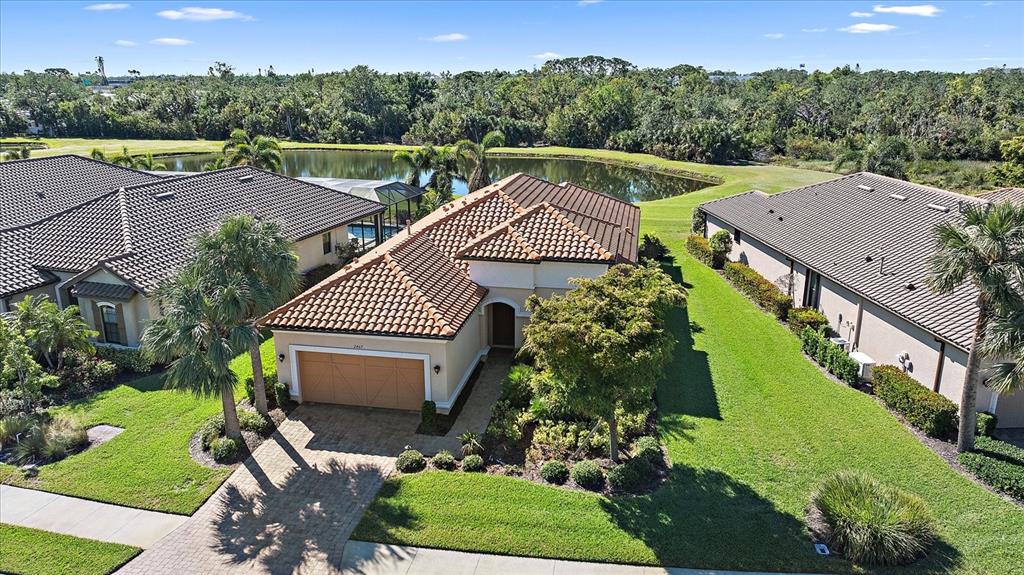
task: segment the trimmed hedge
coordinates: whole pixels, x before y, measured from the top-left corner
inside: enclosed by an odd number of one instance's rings
[[[780,320],[786,320],[790,310],[793,306],[793,299],[784,293],[775,285],[748,266],[738,262],[728,262],[724,265],[723,272],[724,276],[741,292],[748,296],[763,309],[773,314]]]
[[[714,266],[717,269],[721,269],[727,261],[733,247],[733,241],[731,233],[723,229],[714,233],[709,239],[709,244],[712,250]]]
[[[998,490],[1018,499],[1024,499],[1024,449],[1020,448],[1008,443],[987,437],[982,436],[976,438],[975,451],[959,454],[958,458],[961,464],[985,483]]]
[[[703,236],[694,234],[687,237],[685,246],[688,253],[697,260],[710,267],[714,265],[713,256],[709,242]]]
[[[431,463],[436,469],[447,470],[454,470],[457,464],[455,459],[451,452],[446,450],[441,450],[431,458]]]
[[[855,386],[859,381],[859,364],[851,358],[843,348],[833,343],[820,332],[806,326],[800,334],[803,351],[829,372],[848,385]]]
[[[873,386],[875,394],[889,407],[902,415],[913,425],[929,436],[944,439],[950,439],[956,435],[958,423],[958,410],[956,405],[945,397],[924,387],[896,366],[883,365],[873,368],[874,381]]]
[[[976,435],[981,436],[992,437],[993,434],[997,426],[998,419],[996,415],[987,411],[977,412],[976,419]]]
[[[129,371],[135,373],[148,373],[152,368],[155,362],[151,354],[140,348],[117,347],[108,345],[97,345],[95,348],[95,355],[100,358],[112,362],[121,371]]]
[[[820,332],[824,328],[828,326],[828,320],[825,315],[813,308],[794,308],[788,311],[787,320],[787,324],[791,331],[797,334],[802,334],[805,327],[809,327],[814,330]]]
[[[596,462],[589,460],[584,460],[575,464],[571,471],[571,476],[574,482],[579,486],[585,489],[592,490],[600,490],[604,485],[605,481],[605,477],[603,472]]]

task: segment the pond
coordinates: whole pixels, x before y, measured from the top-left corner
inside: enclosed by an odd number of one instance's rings
[[[563,159],[519,158],[489,158],[490,178],[496,180],[521,171],[554,182],[569,182],[632,202],[658,199],[695,191],[711,185],[702,181],[652,172],[641,169],[615,166],[597,162]],[[403,180],[410,173],[406,167],[392,162],[390,152],[371,152],[336,150],[287,150],[282,153],[284,174],[294,177],[324,177],[378,180]],[[203,165],[216,156],[210,154],[160,158],[170,171],[200,171]],[[457,195],[465,194],[467,190],[465,182],[456,180],[454,187]],[[425,174],[421,181],[426,182]]]

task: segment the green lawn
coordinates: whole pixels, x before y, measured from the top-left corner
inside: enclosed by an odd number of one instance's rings
[[[164,389],[161,375],[155,374],[126,383],[55,411],[72,414],[87,426],[107,424],[123,427],[125,431],[105,444],[41,468],[37,477],[29,479],[13,466],[0,465],[0,482],[139,508],[190,515],[209,497],[230,473],[229,469],[211,469],[196,463],[189,455],[189,440],[200,424],[221,409],[219,398],[197,398],[189,394]],[[236,357],[232,365],[242,381],[252,371],[247,355]],[[266,369],[274,369],[273,340],[267,340],[262,348]]]
[[[112,572],[139,553],[141,549],[125,545],[97,541],[0,523],[0,572],[23,575],[105,575]]]
[[[20,137],[0,138],[0,142],[10,142],[37,141],[46,144],[48,149],[31,150],[31,157],[42,157],[63,154],[75,154],[88,156],[93,149],[99,149],[108,155],[118,153],[126,146],[133,155],[151,153],[155,156],[196,153],[213,153],[222,151],[224,142],[211,140],[149,140],[115,139],[65,138],[41,138],[37,140]],[[307,148],[353,150],[384,151],[413,147],[390,144],[326,144],[299,142],[280,142],[283,149],[300,149]]]
[[[798,340],[776,321],[753,306],[712,271],[683,255],[682,241],[688,229],[692,207],[700,201],[756,187],[770,192],[831,177],[827,174],[768,168],[732,168],[744,176],[726,175],[726,184],[689,195],[643,204],[642,231],[658,233],[681,259],[685,279],[691,286],[689,307],[670,318],[680,342],[674,362],[658,389],[661,432],[673,464],[669,482],[650,496],[611,499],[538,485],[518,479],[483,475],[431,472],[389,480],[357,528],[354,538],[394,543],[522,555],[721,569],[838,572],[855,571],[846,561],[815,557],[805,530],[802,513],[816,484],[829,472],[857,468],[923,497],[938,519],[940,540],[926,560],[892,572],[1014,573],[1024,561],[1024,512],[959,475],[915,438],[870,397],[828,380],[800,354]]]

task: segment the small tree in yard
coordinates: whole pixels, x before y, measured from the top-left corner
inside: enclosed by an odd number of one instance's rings
[[[733,248],[733,242],[732,235],[726,230],[719,230],[710,237],[709,242],[714,259],[715,267],[719,268],[723,266]]]
[[[532,296],[526,301],[533,318],[524,330],[526,350],[535,356],[538,366],[552,374],[554,381],[551,394],[580,414],[604,419],[609,425],[609,454],[612,460],[618,461],[618,433],[614,416],[616,408],[635,409],[650,401],[656,384],[669,360],[676,341],[664,324],[664,315],[673,307],[686,304],[686,290],[655,266],[616,265],[599,278],[571,280],[576,288],[561,296],[544,299]]]

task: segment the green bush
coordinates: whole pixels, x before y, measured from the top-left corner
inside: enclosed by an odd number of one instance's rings
[[[705,213],[698,209],[694,209],[691,215],[691,232],[696,235],[702,237],[705,235],[707,227],[707,218]]]
[[[659,442],[657,438],[650,436],[644,436],[637,439],[634,443],[631,454],[634,459],[644,459],[653,464],[657,464],[663,462],[663,453]]]
[[[998,420],[997,416],[990,412],[982,411],[977,413],[976,430],[976,435],[990,437],[993,435],[997,426]]]
[[[12,415],[6,417],[0,418],[0,449],[15,443],[20,435],[28,431],[33,423],[33,419],[24,415]]]
[[[235,460],[241,451],[241,441],[235,439],[224,437],[218,437],[211,442],[209,450],[211,455],[215,461],[222,462],[227,462]]]
[[[415,473],[423,470],[426,466],[426,461],[421,452],[413,449],[409,449],[402,452],[398,457],[396,463],[396,468],[403,473]]]
[[[501,387],[501,398],[506,401],[512,406],[520,408],[525,408],[530,405],[533,395],[531,381],[536,372],[533,368],[525,364],[516,364],[510,370],[506,377],[502,380]]]
[[[428,431],[436,429],[437,425],[437,415],[436,402],[429,400],[425,400],[421,407],[421,425],[422,429]]]
[[[276,373],[266,373],[264,376],[265,389],[269,408],[284,408],[286,404],[290,399],[290,394],[286,385],[279,382]],[[250,403],[255,406],[255,392],[254,381],[252,377],[247,377],[244,383],[244,388],[246,396]]]
[[[747,265],[736,262],[726,262],[723,268],[723,273],[727,280],[731,283],[742,293],[748,296],[758,305],[781,320],[786,320],[794,302],[791,297],[785,294],[774,284],[763,277]]]
[[[569,477],[569,471],[567,467],[563,462],[556,460],[552,460],[546,462],[540,469],[540,475],[546,482],[560,485],[565,483]]]
[[[653,410],[653,405],[649,405],[637,411],[627,411],[621,408],[616,409],[615,415],[620,438],[629,439],[640,436],[647,428],[647,422],[650,414]]]
[[[607,475],[608,484],[613,491],[621,492],[634,490],[640,482],[640,477],[636,468],[628,464],[620,464],[610,469]]]
[[[594,490],[599,490],[604,486],[605,478],[603,471],[596,462],[588,460],[578,462],[574,465],[571,471],[571,476],[574,482],[579,486],[585,489]]]
[[[66,349],[61,354],[62,366],[56,373],[62,388],[73,393],[89,392],[107,388],[113,385],[119,368],[113,363],[78,350]]]
[[[929,436],[944,439],[955,437],[958,424],[957,406],[945,397],[924,387],[897,367],[889,365],[883,365],[873,368],[873,386],[875,394],[889,407],[902,415],[913,425]]]
[[[638,254],[640,261],[646,261],[667,262],[672,260],[669,249],[659,237],[649,234],[644,234],[639,247]]]
[[[829,545],[854,563],[880,565],[899,565],[909,563],[925,553],[935,539],[934,522],[923,501],[918,497],[884,485],[862,473],[840,472],[825,479],[812,498],[812,505],[821,515],[828,527],[826,538]]]
[[[724,229],[716,232],[711,236],[708,242],[712,252],[714,267],[719,270],[727,261],[733,247],[733,239],[731,233]]]
[[[40,464],[58,460],[88,444],[87,431],[75,420],[66,416],[60,416],[47,422],[46,416],[36,418],[31,418],[27,427],[20,431],[20,438],[12,451],[12,462],[22,464],[33,463]],[[12,428],[23,424],[16,422],[11,422]]]
[[[140,374],[150,372],[155,362],[150,353],[141,348],[133,348],[104,345],[97,345],[95,348],[95,355],[114,364],[121,371],[126,371]]]
[[[496,402],[492,407],[492,416],[485,431],[485,435],[489,444],[514,444],[522,438],[522,423],[520,417],[524,410],[516,407],[504,399]]]
[[[237,413],[239,421],[240,429],[244,431],[248,431],[262,435],[269,433],[273,428],[273,423],[257,412],[249,409],[238,409]]]
[[[982,481],[995,489],[1018,499],[1024,499],[1024,450],[1011,444],[984,436],[976,437],[975,451],[962,453],[958,456],[960,463],[967,469],[973,473]]]
[[[800,333],[802,351],[811,357],[820,365],[839,379],[850,386],[855,386],[859,381],[859,365],[843,348],[831,342],[820,332],[807,325]]]
[[[685,247],[688,253],[697,260],[710,267],[714,265],[714,259],[710,245],[706,239],[700,235],[693,234],[689,236],[686,241]]]
[[[479,455],[474,454],[466,456],[463,460],[462,465],[463,471],[470,472],[480,472],[485,470],[485,464],[483,458]]]
[[[628,465],[632,467],[636,472],[640,482],[647,481],[655,475],[657,469],[656,465],[661,463],[660,459],[655,462],[645,457],[637,457],[635,456],[628,461]]]
[[[442,450],[431,458],[431,463],[436,469],[447,470],[453,470],[456,466],[456,460],[450,451]]]
[[[822,313],[815,309],[811,308],[794,308],[788,311],[787,320],[787,324],[791,331],[797,334],[802,334],[805,327],[809,327],[815,331],[820,332],[824,327],[828,326],[828,320]]]

